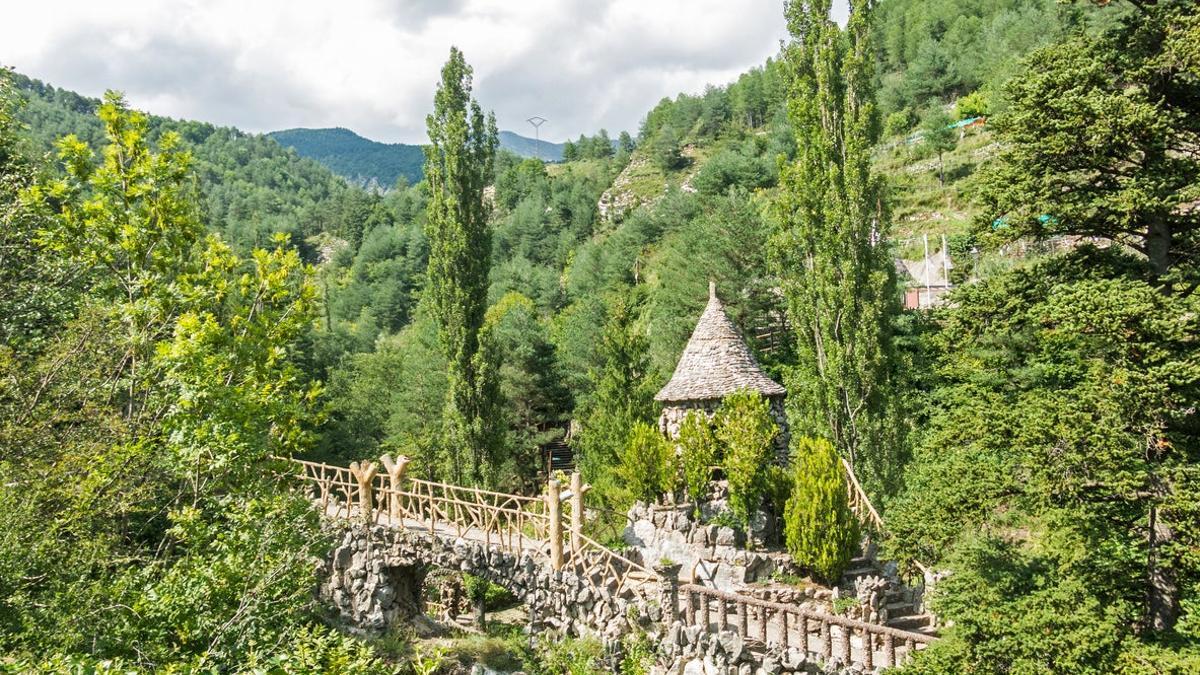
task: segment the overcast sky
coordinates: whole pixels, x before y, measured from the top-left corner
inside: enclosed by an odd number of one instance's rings
[[[157,114],[207,121],[257,132],[296,127],[346,127],[375,140],[416,143],[425,141],[424,119],[450,45],[458,45],[475,71],[475,94],[485,108],[495,110],[500,128],[532,135],[525,119],[536,114],[547,118],[542,137],[556,141],[605,128],[635,132],[641,118],[662,96],[701,91],[706,83],[724,83],[776,53],[786,35],[782,0],[348,0],[335,3],[306,0],[118,0],[23,0],[6,8],[0,27],[0,63],[54,85],[97,97],[106,87],[124,90],[134,106]],[[835,0],[835,17],[843,18],[847,0]]]

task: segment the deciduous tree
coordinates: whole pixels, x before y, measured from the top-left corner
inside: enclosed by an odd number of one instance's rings
[[[894,487],[903,456],[894,394],[896,365],[891,335],[892,322],[899,308],[888,244],[890,225],[881,178],[872,172],[870,151],[877,135],[873,70],[874,56],[868,40],[871,3],[855,3],[844,32],[829,17],[830,1],[789,2],[786,13],[794,42],[786,48],[786,61],[791,79],[789,113],[798,145],[797,160],[782,169],[782,191],[774,206],[779,228],[774,238],[773,254],[797,340],[798,363],[788,377],[790,419],[794,433],[828,438],[853,465],[869,491],[878,494]]]
[[[485,362],[487,354],[480,350],[479,334],[486,310],[492,236],[488,222],[490,209],[482,194],[492,175],[497,139],[494,116],[485,117],[478,103],[471,98],[472,72],[458,48],[452,48],[434,102],[434,112],[426,118],[430,143],[426,148],[425,176],[430,188],[426,227],[430,248],[427,289],[447,362],[448,393],[444,415],[443,474],[456,484],[485,482],[485,469],[497,450],[499,431],[486,414],[495,392],[496,365]]]

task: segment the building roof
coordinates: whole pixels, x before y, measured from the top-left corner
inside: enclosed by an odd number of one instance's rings
[[[733,323],[726,314],[723,305],[716,295],[715,284],[710,282],[709,302],[684,350],[671,379],[655,396],[656,401],[681,401],[719,399],[740,389],[747,388],[769,396],[782,396],[787,391],[763,372]]]

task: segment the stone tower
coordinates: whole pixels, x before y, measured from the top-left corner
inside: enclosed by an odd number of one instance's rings
[[[676,438],[684,416],[691,410],[702,410],[711,418],[726,395],[745,388],[761,393],[769,400],[771,413],[782,431],[776,440],[778,460],[782,463],[787,460],[789,438],[788,425],[782,404],[787,390],[763,372],[747,345],[730,319],[716,293],[715,282],[710,282],[708,303],[680,358],[671,380],[656,394],[655,400],[665,404],[659,422],[660,430],[670,438]]]

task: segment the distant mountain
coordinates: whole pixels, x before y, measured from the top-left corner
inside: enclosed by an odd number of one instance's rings
[[[370,140],[344,128],[311,129],[301,128],[272,132],[268,135],[284,146],[293,148],[300,156],[312,159],[322,164],[335,173],[359,185],[392,188],[401,176],[410,184],[421,180],[424,158],[421,146],[405,144],[388,144]]]
[[[293,148],[300,156],[313,159],[337,174],[358,185],[390,188],[403,176],[411,185],[422,178],[424,157],[421,146],[401,143],[389,144],[367,139],[348,129],[338,127],[319,129],[299,128],[273,132],[266,134],[286,147]],[[550,162],[562,161],[563,144],[544,141],[538,142],[510,131],[500,131],[499,136],[500,147],[523,157],[537,157]]]
[[[545,141],[538,141],[533,138],[526,137],[510,131],[499,131],[500,147],[523,157],[532,158],[537,157],[549,162],[562,162],[564,144]]]

